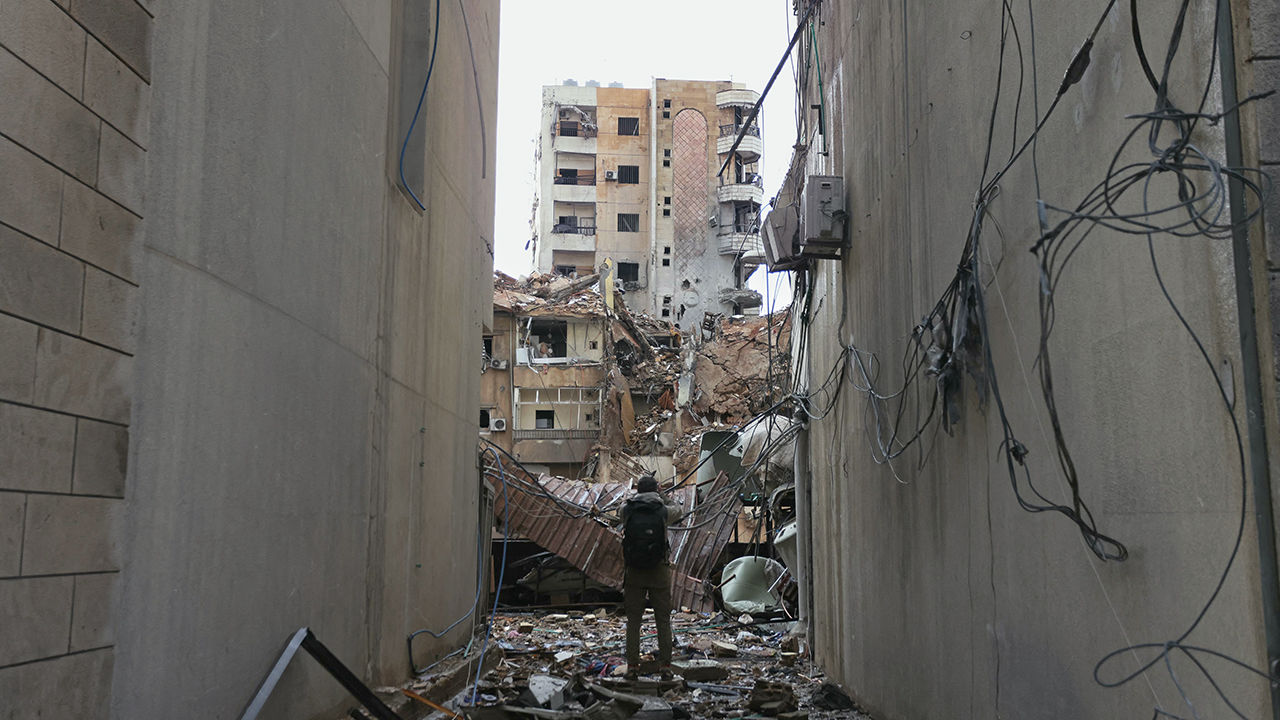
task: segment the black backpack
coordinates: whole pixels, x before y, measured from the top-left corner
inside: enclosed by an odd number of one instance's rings
[[[666,509],[660,500],[649,498],[632,498],[626,503],[623,542],[624,559],[627,566],[641,569],[654,568],[666,560],[668,548],[666,533]]]

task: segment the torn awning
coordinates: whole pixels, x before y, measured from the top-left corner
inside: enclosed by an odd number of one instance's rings
[[[519,468],[503,464],[507,482],[506,502],[500,490],[494,504],[495,518],[500,524],[509,507],[510,532],[527,538],[568,561],[593,580],[615,588],[622,588],[623,566],[620,530],[611,524],[631,486],[627,483],[595,483],[551,477],[535,478]],[[731,535],[741,505],[736,492],[730,492],[728,476],[723,473],[703,488],[702,497],[718,499],[698,506],[693,485],[675,489],[670,496],[690,510],[685,519],[670,529],[672,573],[672,605],[700,612],[711,612],[713,604],[708,578]],[[497,480],[500,473],[492,458],[486,458],[486,474]]]

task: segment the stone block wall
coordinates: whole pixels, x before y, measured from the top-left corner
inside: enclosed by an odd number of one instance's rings
[[[148,121],[151,14],[138,0],[5,0],[0,3],[0,87],[9,101],[0,102],[0,629],[0,718],[29,717],[32,707],[63,717],[106,717],[114,653],[113,611],[121,562],[116,536],[125,490],[138,287],[133,265],[142,223]]]

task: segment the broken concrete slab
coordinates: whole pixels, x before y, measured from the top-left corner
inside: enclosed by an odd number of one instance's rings
[[[679,675],[687,682],[714,682],[728,678],[729,673],[728,669],[718,662],[708,659],[692,659],[685,661],[676,661],[672,663],[675,674]]]
[[[527,687],[527,694],[521,694],[521,700],[523,704],[554,710],[560,709],[568,702],[569,694],[568,690],[570,683],[570,679],[541,674],[529,676]]]

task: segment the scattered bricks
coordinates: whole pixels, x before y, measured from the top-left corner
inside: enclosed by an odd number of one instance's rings
[[[772,716],[795,711],[797,707],[795,695],[791,686],[786,683],[761,679],[757,681],[751,693],[748,703],[748,708],[759,713]]]
[[[529,622],[520,622],[517,627],[517,631],[522,634],[527,634],[532,632],[535,627],[533,623]]]
[[[730,673],[726,667],[716,661],[707,659],[692,659],[687,661],[675,661],[672,665],[675,673],[688,682],[715,682],[726,679]]]

